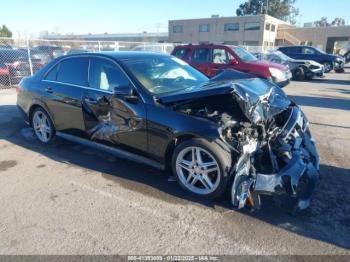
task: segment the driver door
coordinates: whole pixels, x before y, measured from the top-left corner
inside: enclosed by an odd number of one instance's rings
[[[126,97],[116,96],[113,91],[126,86],[132,86],[132,84],[127,76],[121,68],[115,62],[108,59],[94,57],[90,59],[89,79],[90,87],[83,92],[82,103],[83,101],[83,113],[86,133],[90,136],[90,139],[107,144],[120,144],[142,151],[147,151],[147,137],[146,114],[145,106],[140,97],[129,101]],[[135,96],[137,94],[134,88]]]

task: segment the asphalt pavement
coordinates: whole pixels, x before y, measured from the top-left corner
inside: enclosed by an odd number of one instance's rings
[[[310,209],[297,217],[293,217],[278,209],[267,199],[258,213],[232,211],[228,195],[218,200],[206,200],[187,194],[169,178],[170,174],[117,158],[95,150],[59,139],[45,147],[35,139],[31,130],[26,127],[15,105],[16,95],[14,90],[0,90],[0,254],[164,254],[182,255],[259,254],[271,255],[284,254],[350,254],[350,116],[350,68],[343,74],[330,73],[324,78],[306,82],[294,82],[284,89],[302,107],[310,120],[312,132],[316,139],[321,157],[321,178]]]

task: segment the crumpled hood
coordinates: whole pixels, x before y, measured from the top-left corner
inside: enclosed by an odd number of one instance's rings
[[[268,81],[256,78],[246,79],[231,81],[226,80],[220,81],[220,78],[216,77],[215,81],[210,81],[204,85],[198,87],[194,87],[168,94],[160,95],[157,100],[161,103],[171,103],[181,101],[201,98],[215,95],[228,94],[233,94],[246,117],[254,124],[264,123],[269,119],[287,109],[291,102],[282,89],[269,82]]]

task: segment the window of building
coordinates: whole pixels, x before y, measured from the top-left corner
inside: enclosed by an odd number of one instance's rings
[[[245,23],[245,28],[244,26],[245,31],[258,30],[260,30],[260,23],[258,22],[247,22],[249,23]]]
[[[210,49],[206,48],[198,48],[200,49],[196,49],[192,55],[192,62],[203,63],[208,63],[209,61],[210,53]]]
[[[265,30],[270,31],[271,24],[267,23],[266,22],[265,29]]]
[[[181,25],[174,25],[173,28],[173,33],[183,33],[183,26]]]
[[[226,23],[224,26],[224,31],[239,31],[239,23]]]
[[[266,48],[269,44],[269,42],[268,41],[264,41],[264,45]]]
[[[103,59],[92,59],[90,69],[90,84],[91,88],[109,91],[113,91],[117,88],[121,86],[125,86],[130,85],[130,82],[124,73],[115,65],[110,62]]]
[[[272,24],[271,25],[271,31],[274,32],[276,31],[276,25]]]
[[[202,24],[200,25],[199,26],[199,32],[209,32],[210,30],[210,25],[208,24]]]
[[[231,45],[238,46],[239,45],[239,41],[224,41],[223,44],[226,45]]]
[[[88,71],[89,59],[87,58],[71,58],[62,61],[59,66],[59,68],[57,76],[57,81],[64,83],[72,84],[82,86],[88,86]]]

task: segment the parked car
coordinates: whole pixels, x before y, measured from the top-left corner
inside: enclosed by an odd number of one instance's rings
[[[159,53],[170,54],[174,48],[173,44],[170,44],[161,43],[157,44],[145,44],[139,45],[133,48],[132,51],[142,51],[155,52]]]
[[[31,74],[28,53],[24,52],[20,50],[12,49],[0,49],[0,64],[4,64],[7,68],[8,76],[8,80],[7,84],[9,85],[18,84],[22,78]],[[32,68],[34,73],[44,66],[36,59],[32,59]]]
[[[167,55],[143,52],[111,52],[107,53],[70,55],[56,59],[32,77],[25,78],[21,83],[18,92],[17,105],[27,121],[33,128],[38,140],[45,144],[50,143],[55,135],[63,138],[115,154],[115,155],[163,169],[169,167],[175,175],[180,186],[191,193],[204,197],[212,198],[221,196],[231,186],[232,202],[236,208],[250,207],[258,209],[260,193],[272,195],[289,205],[290,210],[298,210],[307,208],[318,177],[319,159],[316,147],[308,127],[308,122],[304,114],[298,106],[292,102],[280,88],[269,82],[258,78],[234,79],[235,73],[230,70],[226,70],[210,79],[180,59]]]
[[[50,55],[51,59],[54,59],[65,54],[65,53],[62,47],[54,46],[49,46],[41,45],[43,46],[38,46],[32,49],[37,50],[38,50],[46,53]]]
[[[311,60],[299,60],[293,59],[287,56],[279,51],[274,51],[266,53],[253,53],[257,58],[261,60],[266,60],[275,63],[282,64],[289,67],[290,71],[292,72],[292,76],[293,80],[297,80],[302,81],[306,79],[309,80],[315,77],[323,77],[324,73],[324,69],[323,65]]]
[[[74,54],[87,53],[90,51],[86,49],[70,49],[67,53],[67,55]]]
[[[52,60],[50,55],[47,53],[43,51],[41,51],[37,49],[30,49],[31,60],[32,59],[33,59],[39,62],[40,62],[40,64],[44,65],[48,63]],[[23,48],[21,49],[17,49],[22,51],[28,54],[28,50]]]
[[[9,78],[9,72],[8,68],[4,62],[0,62],[0,86],[8,86],[10,81]]]
[[[249,73],[275,83],[281,87],[288,85],[292,76],[291,72],[286,66],[266,61],[260,61],[253,55],[243,48],[234,46],[216,45],[187,45],[183,46],[177,46],[171,54],[185,61],[209,77],[213,77],[214,76],[223,70],[228,69],[234,69],[245,73]]]
[[[343,56],[345,60],[345,63],[349,63],[350,61],[350,50],[348,50]]]
[[[314,47],[308,46],[286,46],[284,47],[279,47],[278,50],[290,57],[295,59],[312,60],[324,65],[324,73],[328,73],[333,70],[336,72],[344,72],[344,62],[345,62],[344,58],[338,55],[328,54]]]

